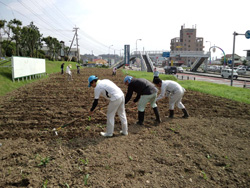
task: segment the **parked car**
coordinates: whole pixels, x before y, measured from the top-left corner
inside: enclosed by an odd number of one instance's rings
[[[177,68],[174,66],[166,66],[164,67],[165,73],[166,74],[176,74],[177,72]]]
[[[181,67],[177,67],[177,72],[179,73],[183,73],[184,69]]]
[[[235,71],[239,74],[246,74],[246,69],[244,68],[239,68]]]
[[[221,72],[222,79],[223,78],[231,78],[232,73],[232,69],[223,69]],[[238,74],[234,69],[233,71],[233,78],[236,79],[238,78]]]

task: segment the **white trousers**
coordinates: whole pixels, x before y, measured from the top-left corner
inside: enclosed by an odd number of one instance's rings
[[[68,77],[67,80],[69,80],[67,81],[72,80],[72,74],[70,73],[71,74],[67,73]]]
[[[175,103],[179,109],[184,109],[185,107],[181,101],[184,94],[184,91],[179,91],[175,92],[176,93],[170,95],[169,104],[169,108],[170,110],[174,110],[174,109]]]
[[[152,108],[158,107],[157,106],[156,102],[157,94],[158,93],[153,93],[155,94],[147,95],[141,95],[140,99],[138,103],[138,111],[143,112],[145,111],[145,108],[148,102],[150,102]]]
[[[125,107],[125,101],[124,96],[114,101],[110,101],[108,106],[107,115],[107,128],[106,133],[109,135],[113,135],[114,129],[115,117],[117,111],[117,113],[120,119],[122,127],[122,130],[123,134],[127,134],[128,132],[127,120],[126,116]]]

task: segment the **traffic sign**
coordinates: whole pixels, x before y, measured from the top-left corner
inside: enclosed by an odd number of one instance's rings
[[[250,37],[250,30],[248,30],[247,32],[246,30],[245,36],[248,40]]]
[[[170,57],[170,52],[163,52],[162,57]]]

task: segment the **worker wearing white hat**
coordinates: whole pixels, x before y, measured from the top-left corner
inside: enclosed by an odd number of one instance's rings
[[[68,81],[71,80],[72,80],[72,73],[70,69],[72,68],[71,64],[69,64],[66,68],[66,73],[68,76]]]
[[[116,84],[111,81],[107,79],[100,80],[95,76],[93,75],[88,78],[89,85],[87,86],[95,88],[94,91],[94,101],[90,110],[89,115],[91,116],[93,113],[98,103],[98,98],[99,100],[100,95],[109,100],[110,100],[108,107],[107,114],[107,127],[106,132],[101,132],[101,135],[105,137],[112,137],[114,132],[115,114],[117,113],[120,119],[122,126],[122,130],[120,133],[124,135],[128,135],[127,118],[126,119],[125,106],[125,102],[124,95],[122,91]]]

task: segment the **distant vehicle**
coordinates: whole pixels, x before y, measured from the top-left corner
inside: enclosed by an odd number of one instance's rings
[[[246,69],[244,68],[239,68],[235,71],[239,74],[246,74]]]
[[[164,67],[165,73],[166,74],[176,74],[177,72],[177,68],[174,66],[166,66]]]
[[[223,78],[231,78],[232,73],[232,69],[223,69],[221,72],[222,79]],[[233,78],[236,79],[238,78],[238,74],[234,69],[233,74]]]
[[[181,67],[177,67],[177,72],[179,73],[183,73],[184,69]]]

